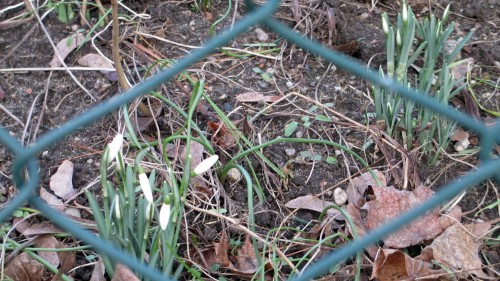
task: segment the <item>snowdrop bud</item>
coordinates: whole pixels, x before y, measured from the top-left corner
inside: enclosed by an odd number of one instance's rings
[[[396,38],[396,42],[397,46],[400,46],[401,44],[401,33],[399,29],[397,31]]]
[[[159,219],[159,223],[162,230],[164,230],[167,228],[170,218],[171,213],[171,209],[170,204],[163,203],[160,210]]]
[[[403,6],[402,15],[402,19],[404,23],[405,21],[405,24],[408,20],[408,8],[406,3],[404,3]]]
[[[108,164],[115,159],[121,149],[123,141],[123,135],[119,133],[114,138],[112,142],[108,144],[108,149],[107,162]]]
[[[114,202],[115,200],[114,204],[115,203],[114,205],[115,215],[117,219],[121,219],[121,213],[120,208],[119,199],[118,195],[115,195]]]
[[[447,16],[448,17],[450,10],[450,4],[448,4],[444,12],[442,17],[443,21],[446,20]]]
[[[147,176],[141,168],[139,171],[139,182],[142,190],[145,197],[148,202],[153,202],[153,197],[151,187],[149,180]]]
[[[213,155],[208,158],[204,160],[198,165],[197,165],[193,171],[195,175],[199,175],[209,170],[218,160],[218,155]]]
[[[385,13],[382,17],[382,24],[384,33],[387,35],[389,31],[389,23],[387,21],[387,16],[386,18]]]
[[[147,206],[146,207],[145,215],[146,219],[148,222],[152,220],[151,219],[153,211],[153,204],[154,206],[153,202],[148,202]]]

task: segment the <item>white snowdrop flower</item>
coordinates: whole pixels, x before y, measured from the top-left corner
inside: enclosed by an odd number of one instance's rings
[[[407,22],[408,20],[408,8],[406,4],[407,3],[403,4],[402,17],[403,22]]]
[[[389,25],[387,21],[387,18],[383,16],[382,18],[382,22],[383,30],[385,34],[388,34],[389,30]]]
[[[153,206],[154,206],[153,202],[148,202],[147,206],[146,207],[145,216],[147,221],[151,221],[152,213],[153,215]]]
[[[448,4],[443,14],[442,19],[444,20],[448,17],[450,10],[450,4]]]
[[[119,133],[114,137],[114,138],[112,142],[108,144],[108,149],[107,162],[108,164],[113,161],[121,150],[123,142],[123,135]]]
[[[162,230],[164,230],[167,228],[170,218],[171,212],[171,208],[170,204],[163,203],[160,210],[159,219],[159,223]]]
[[[195,175],[199,175],[209,170],[218,160],[218,155],[213,155],[208,158],[204,160],[199,164],[197,165],[193,171]]]
[[[397,46],[400,46],[401,44],[401,40],[402,42],[401,37],[401,33],[399,29],[398,28],[396,38],[396,42]]]
[[[139,173],[139,182],[143,193],[145,197],[148,202],[153,202],[153,196],[151,186],[149,180],[147,176],[142,169],[141,169]]]
[[[119,199],[118,195],[115,195],[114,200],[115,202],[114,207],[115,215],[117,219],[121,219],[121,212],[120,208]]]

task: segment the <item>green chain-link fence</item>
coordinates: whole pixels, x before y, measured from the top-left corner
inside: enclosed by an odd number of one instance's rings
[[[494,126],[488,126],[470,117],[451,108],[438,103],[426,96],[386,78],[382,78],[378,73],[371,71],[352,59],[332,51],[315,42],[304,37],[272,19],[272,15],[279,5],[280,0],[269,0],[265,5],[258,7],[249,0],[245,2],[250,11],[243,20],[234,25],[231,30],[227,30],[206,43],[204,48],[199,49],[184,58],[172,67],[152,77],[120,96],[98,105],[88,112],[71,120],[59,128],[52,131],[30,146],[25,148],[3,128],[0,127],[0,141],[14,154],[15,158],[12,170],[13,181],[19,192],[0,212],[0,221],[3,221],[17,209],[27,203],[40,210],[45,217],[87,244],[92,245],[100,254],[112,256],[149,280],[171,280],[141,261],[127,254],[74,223],[49,206],[36,195],[39,181],[37,155],[59,140],[88,125],[107,114],[143,95],[203,58],[258,23],[263,24],[289,41],[314,54],[322,57],[337,66],[365,79],[370,82],[385,88],[432,110],[442,116],[456,121],[464,127],[476,132],[481,140],[480,164],[476,170],[454,182],[443,187],[431,199],[370,233],[361,239],[355,240],[342,248],[336,249],[309,268],[293,280],[309,280],[327,272],[334,265],[354,255],[369,245],[375,243],[426,212],[451,199],[464,190],[491,178],[500,183],[500,159],[493,159],[490,154],[495,145],[500,143],[500,123]]]

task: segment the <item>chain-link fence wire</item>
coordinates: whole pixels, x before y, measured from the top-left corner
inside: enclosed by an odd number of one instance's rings
[[[3,128],[0,127],[0,142],[14,154],[14,161],[12,169],[12,179],[19,193],[0,211],[0,221],[4,221],[18,208],[28,203],[40,211],[42,215],[84,242],[93,246],[96,251],[103,255],[111,256],[149,280],[171,280],[135,257],[129,255],[89,231],[82,228],[62,215],[38,197],[39,165],[36,156],[41,152],[65,137],[152,90],[201,59],[245,32],[251,27],[259,23],[263,24],[284,38],[309,52],[324,58],[339,68],[347,70],[363,78],[372,83],[383,87],[428,108],[437,113],[443,118],[448,118],[477,133],[481,140],[481,151],[479,157],[482,163],[474,171],[454,182],[443,187],[431,198],[419,206],[371,232],[362,238],[353,241],[341,248],[336,249],[303,272],[295,280],[309,280],[327,272],[332,267],[361,251],[367,246],[377,242],[389,234],[396,231],[419,216],[452,198],[464,190],[491,178],[500,183],[500,159],[493,159],[490,154],[495,145],[500,143],[500,124],[493,126],[487,126],[467,115],[434,101],[425,95],[408,88],[388,78],[383,78],[376,72],[367,69],[355,60],[332,51],[273,20],[272,16],[279,5],[280,0],[269,0],[265,5],[258,7],[249,0],[245,0],[246,4],[250,11],[244,19],[207,42],[203,48],[194,51],[171,67],[139,84],[127,92],[98,105],[88,112],[74,118],[57,129],[53,130],[33,144],[25,148]]]

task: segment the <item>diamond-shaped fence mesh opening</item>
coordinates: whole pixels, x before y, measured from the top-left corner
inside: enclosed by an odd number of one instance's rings
[[[430,199],[422,204],[363,237],[335,250],[321,259],[293,280],[309,280],[327,272],[334,265],[354,255],[369,245],[377,242],[387,235],[396,231],[412,220],[455,196],[464,190],[490,178],[494,178],[500,183],[500,159],[491,159],[490,154],[494,146],[500,143],[500,124],[489,127],[467,115],[434,101],[428,97],[369,70],[351,58],[344,56],[300,35],[271,18],[279,4],[280,0],[269,0],[265,5],[258,7],[246,0],[247,6],[253,9],[230,30],[226,30],[205,44],[203,48],[194,51],[189,55],[180,60],[173,66],[137,85],[129,91],[120,96],[98,105],[88,112],[75,118],[49,133],[30,146],[25,148],[3,128],[0,127],[0,142],[14,154],[15,158],[12,170],[13,181],[19,192],[0,212],[0,221],[3,221],[17,209],[27,203],[38,209],[45,217],[96,249],[100,254],[111,256],[139,273],[148,280],[169,280],[165,275],[150,268],[144,263],[125,253],[69,220],[36,196],[39,180],[36,155],[59,140],[124,105],[145,94],[227,43],[253,26],[260,23],[292,43],[311,53],[322,57],[339,68],[344,69],[374,84],[385,88],[417,103],[447,118],[454,120],[463,126],[477,133],[481,139],[481,152],[479,157],[482,162],[476,170],[454,182],[446,185]]]

